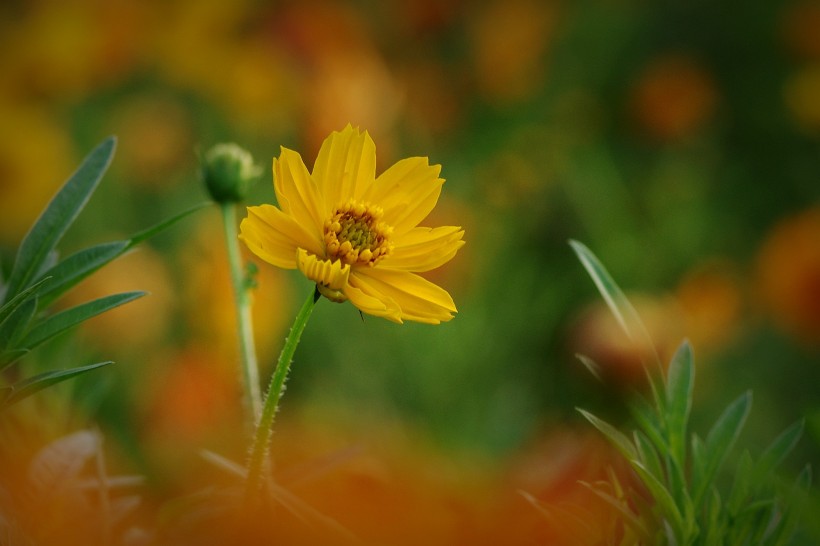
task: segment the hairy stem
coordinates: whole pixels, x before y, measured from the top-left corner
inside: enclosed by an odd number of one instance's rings
[[[264,463],[267,458],[274,420],[295,351],[318,298],[318,291],[314,291],[305,301],[297,315],[287,338],[272,376],[260,418],[257,424],[249,459],[245,495],[246,505],[254,502],[255,497],[261,488],[264,478]]]

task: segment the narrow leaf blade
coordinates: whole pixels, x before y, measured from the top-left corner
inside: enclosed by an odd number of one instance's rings
[[[692,395],[694,383],[694,369],[691,345],[685,340],[675,354],[670,363],[667,376],[666,392],[667,408],[664,413],[666,417],[666,426],[671,452],[681,465],[684,460],[687,434],[687,424],[692,403]]]
[[[637,459],[637,451],[635,447],[631,442],[628,437],[611,425],[585,410],[576,408],[587,420],[609,439],[612,444],[618,449],[621,454],[631,461]]]
[[[760,477],[767,475],[775,469],[786,457],[796,445],[802,435],[805,420],[801,419],[789,427],[774,440],[766,449],[759,460],[755,473]]]
[[[27,330],[37,308],[37,297],[25,300],[13,310],[0,325],[0,350],[4,351],[9,350],[13,350],[24,346],[17,343]]]
[[[59,241],[85,205],[108,167],[113,156],[116,141],[115,137],[110,137],[99,145],[87,156],[79,167],[53,198],[23,240],[17,254],[8,283],[6,299],[10,299],[26,286],[40,270]]]
[[[194,206],[135,234],[128,240],[126,250],[131,248],[151,238],[170,227],[191,214],[210,205],[211,203],[206,202]]]
[[[0,308],[0,324],[20,305],[35,294],[40,287],[51,280],[50,278],[46,277],[40,280],[26,289],[20,292],[12,298]]]
[[[636,311],[604,266],[592,252],[584,244],[570,239],[569,243],[580,261],[595,284],[604,300],[620,326],[630,339],[644,343],[649,347],[654,347],[645,328]]]
[[[117,241],[96,245],[79,251],[63,260],[44,273],[44,277],[52,277],[53,281],[39,292],[40,302],[40,307],[44,308],[78,283],[123,253],[128,246],[128,241]]]
[[[751,408],[752,396],[751,392],[747,391],[726,408],[708,434],[705,442],[704,453],[704,468],[700,486],[695,492],[694,498],[695,506],[699,504],[726,457],[738,438]]]
[[[32,395],[41,390],[59,383],[113,363],[112,361],[107,361],[65,370],[59,370],[42,373],[19,382],[12,386],[13,391],[6,399],[3,404],[2,408],[6,408]]]
[[[21,342],[21,346],[30,349],[74,326],[92,317],[136,299],[145,295],[144,291],[133,291],[108,296],[93,300],[58,313],[44,320],[35,326]]]

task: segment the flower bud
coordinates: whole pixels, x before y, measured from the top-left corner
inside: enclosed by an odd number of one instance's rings
[[[243,200],[247,194],[252,182],[261,174],[261,169],[253,163],[253,159],[250,153],[233,143],[222,143],[214,146],[206,152],[202,166],[202,176],[209,193],[213,200],[219,203],[236,202]]]

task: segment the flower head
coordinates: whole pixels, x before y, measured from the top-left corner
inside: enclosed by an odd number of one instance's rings
[[[436,205],[444,180],[439,178],[440,166],[428,164],[427,158],[415,157],[401,160],[377,177],[375,146],[369,134],[348,125],[343,131],[333,133],[323,142],[311,174],[298,153],[282,147],[280,157],[273,160],[274,186],[279,206],[267,205],[248,207],[248,216],[241,222],[240,235],[252,252],[265,261],[282,268],[297,269],[316,284],[321,294],[335,302],[351,301],[361,311],[397,322],[409,320],[436,324],[451,319],[456,310],[453,300],[446,291],[416,274],[434,269],[449,261],[463,244],[463,229],[452,226],[432,228],[418,226]]]
[[[214,146],[206,152],[202,166],[202,177],[211,196],[217,203],[236,202],[244,199],[252,184],[262,172],[253,162],[251,154],[234,143],[222,143]]]

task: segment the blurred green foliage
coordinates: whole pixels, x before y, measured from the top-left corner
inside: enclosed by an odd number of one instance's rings
[[[643,384],[634,371],[638,354],[614,341],[594,291],[566,242],[570,238],[586,241],[628,292],[665,362],[685,336],[695,349],[699,382],[692,419],[696,429],[748,388],[754,390],[756,411],[743,432],[748,445],[762,446],[802,415],[807,418],[806,435],[787,464],[819,459],[820,453],[820,222],[818,218],[820,156],[820,6],[808,0],[755,0],[736,5],[718,2],[567,1],[411,2],[109,2],[11,1],[0,6],[0,47],[6,69],[0,88],[0,254],[5,271],[26,227],[80,157],[106,134],[117,133],[121,144],[109,177],[65,243],[77,249],[158,222],[203,197],[195,154],[220,141],[238,141],[258,158],[274,157],[282,144],[312,158],[323,137],[350,122],[372,132],[383,168],[403,156],[428,155],[448,181],[431,224],[464,225],[468,245],[434,279],[452,293],[460,312],[452,322],[434,328],[359,318],[352,305],[321,305],[304,335],[283,406],[283,417],[303,407],[314,415],[397,417],[427,431],[443,445],[502,457],[559,425],[585,426],[572,408],[582,406],[614,423],[625,421],[625,395]],[[158,385],[182,378],[190,360],[198,363],[206,385],[234,380],[232,328],[215,319],[230,314],[230,287],[220,268],[218,218],[204,215],[202,221],[170,232],[97,284],[152,291],[112,333],[97,323],[78,348],[122,363],[103,387],[84,388],[85,407],[139,463],[148,460],[140,445],[155,430],[201,424],[194,413],[180,424],[164,416],[176,410]],[[280,274],[261,264],[256,299],[260,356],[271,364],[298,303],[312,288],[296,275]],[[602,365],[603,385],[590,380],[573,355],[587,353]],[[275,201],[268,176],[250,191],[249,204]],[[188,400],[223,416],[221,397]]]

